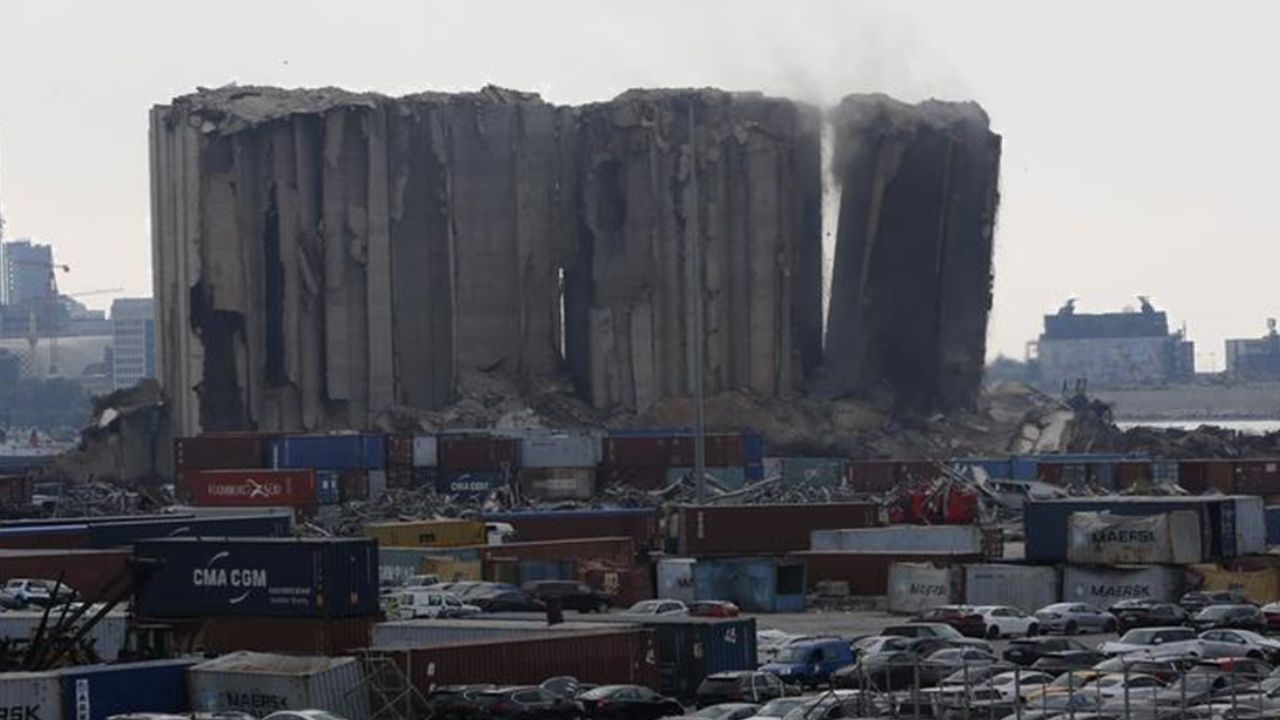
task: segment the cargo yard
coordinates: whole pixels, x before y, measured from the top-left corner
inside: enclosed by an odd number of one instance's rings
[[[4,237],[11,207],[0,217],[0,720],[1259,720],[1280,717],[1280,431],[1118,425],[1116,419],[1265,421],[1279,417],[1280,334],[1233,293],[1258,285],[1243,266],[1226,271],[1197,255],[1195,284],[1178,267],[1182,206],[1219,216],[1198,230],[1228,253],[1231,234],[1249,226],[1176,163],[1197,155],[1195,112],[1179,87],[1177,110],[1137,131],[1123,127],[1149,101],[1129,67],[1123,96],[1081,94],[1048,71],[1054,97],[945,73],[917,84],[932,48],[874,14],[804,18],[813,48],[751,37],[745,3],[716,11],[714,35],[734,38],[697,62],[734,73],[659,68],[637,40],[644,18],[621,10],[607,24],[628,26],[625,40],[581,14],[540,8],[521,29],[541,44],[515,60],[502,54],[524,41],[464,34],[466,51],[438,55],[453,39],[444,7],[350,18],[339,37],[321,30],[317,2],[286,20],[299,38],[284,43],[273,6],[235,12],[235,30],[220,25],[221,7],[180,31],[159,19],[152,38],[113,44],[162,47],[161,35],[182,38],[157,65],[174,74],[140,89],[136,68],[116,74],[133,133],[132,162],[147,169],[150,299],[72,285],[99,272],[53,244]],[[934,43],[964,55],[997,43],[958,19]],[[653,46],[677,58],[704,3],[681,11]],[[77,143],[91,128],[60,134],[77,170],[50,174],[72,184],[98,160]],[[1213,186],[1249,196],[1226,172],[1237,153],[1214,146]],[[48,82],[111,125],[107,99]],[[1045,60],[1001,47],[987,74]],[[56,202],[60,216],[101,213],[118,201],[100,187],[101,208]],[[1212,278],[1205,310],[1174,294]],[[216,57],[222,74],[194,73],[186,55]],[[495,68],[570,58],[556,73]],[[1225,339],[1222,372],[1197,339]],[[109,295],[111,317],[75,298]],[[380,61],[368,37],[406,55]],[[847,33],[823,54],[823,27]],[[20,193],[42,183],[28,165]],[[1071,47],[1100,47],[1097,38],[1073,38]]]

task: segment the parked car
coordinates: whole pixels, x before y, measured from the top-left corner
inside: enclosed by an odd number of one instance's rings
[[[401,585],[405,588],[421,588],[425,589],[441,582],[440,578],[438,574],[418,574],[407,577]]]
[[[641,615],[689,615],[689,609],[683,602],[676,600],[658,599],[656,600],[644,600],[636,603],[623,612],[626,614]]]
[[[0,606],[10,609],[22,609],[29,606],[46,607],[53,605],[61,605],[74,602],[79,598],[79,592],[55,580],[28,578],[14,578],[7,581],[0,591]]]
[[[1066,651],[1050,653],[1040,657],[1030,665],[1030,669],[1057,675],[1064,673],[1088,669],[1094,666],[1104,657],[1095,650],[1085,650],[1083,651]]]
[[[1039,623],[1034,617],[1017,608],[1006,606],[976,606],[972,609],[982,617],[985,627],[985,637],[991,639],[1014,636],[1033,636],[1039,633]]]
[[[1280,660],[1280,642],[1262,635],[1255,631],[1228,628],[1205,631],[1198,636],[1203,649],[1199,656],[1206,658],[1216,658],[1241,657],[1267,661],[1273,664]]]
[[[485,593],[471,593],[466,596],[467,601],[484,612],[539,612],[545,610],[545,605],[534,597],[518,589],[489,591]]]
[[[920,664],[918,676],[922,685],[935,685],[941,680],[954,672],[957,668],[990,666],[997,663],[999,659],[994,655],[979,648],[973,647],[964,647],[960,648],[945,648],[932,653]]]
[[[898,636],[919,639],[934,639],[943,640],[954,646],[966,645],[979,647],[991,651],[991,644],[984,639],[966,637],[953,627],[949,625],[940,623],[912,623],[888,626],[881,631],[882,636]]]
[[[803,698],[807,701],[789,712],[782,720],[836,720],[846,718],[885,716],[890,714],[890,707],[886,699],[854,690],[832,690],[813,697]]]
[[[921,656],[911,651],[899,650],[891,650],[883,652],[869,653],[860,657],[857,663],[831,673],[831,683],[834,688],[857,689],[864,688],[868,690],[893,691],[911,687],[915,678],[915,668],[922,660]]]
[[[1050,604],[1034,613],[1042,632],[1061,632],[1068,635],[1080,632],[1114,632],[1118,626],[1115,616],[1084,603],[1072,602]]]
[[[707,706],[695,712],[684,716],[687,720],[746,720],[746,718],[754,717],[759,708],[757,704],[734,702]]]
[[[1185,623],[1188,614],[1181,606],[1171,603],[1144,601],[1126,601],[1110,608],[1110,612],[1116,617],[1119,631],[1123,633],[1135,628],[1176,626]]]
[[[1155,677],[1150,675],[1132,674],[1110,674],[1102,676],[1080,689],[1079,694],[1100,698],[1103,702],[1117,698],[1123,698],[1127,692],[1131,702],[1151,702],[1159,690],[1164,688],[1165,684]]]
[[[1029,695],[1050,685],[1055,679],[1053,675],[1047,673],[1034,671],[1018,672],[1003,671],[982,681],[982,686],[992,688],[999,692],[1002,699],[1011,700],[1015,698],[1024,699]]]
[[[262,718],[262,720],[344,720],[344,718],[324,710],[314,709],[306,709],[302,710],[296,710],[280,711],[271,713]]]
[[[855,657],[850,644],[841,637],[808,637],[792,641],[779,650],[774,661],[761,667],[763,671],[775,674],[785,682],[810,687],[828,683],[833,672],[854,663]]]
[[[908,650],[914,638],[899,636],[873,635],[861,638],[853,642],[851,646],[856,660],[866,655],[881,652],[899,650]]]
[[[582,717],[584,711],[583,704],[538,686],[520,686],[499,688],[475,693],[475,704],[484,718],[499,720],[576,720]]]
[[[1260,609],[1255,606],[1246,604],[1233,604],[1231,605],[1213,605],[1205,608],[1197,613],[1189,620],[1189,624],[1197,629],[1202,630],[1229,628],[1265,632],[1267,628],[1267,622]]]
[[[1012,640],[1002,656],[1004,660],[1023,666],[1029,666],[1041,657],[1053,653],[1069,651],[1084,651],[1093,653],[1092,649],[1075,640],[1062,637],[1036,637]],[[1099,653],[1097,659],[1102,659]]]
[[[694,601],[688,604],[688,612],[691,616],[702,617],[737,617],[741,614],[738,606],[731,602],[712,600]]]
[[[633,685],[609,685],[596,688],[579,695],[579,699],[587,717],[597,720],[656,720],[660,718],[684,715],[684,709],[677,701],[661,695],[646,687]]]
[[[695,694],[697,706],[701,708],[720,703],[743,702],[758,704],[785,696],[786,692],[783,682],[771,671],[731,671],[713,674],[707,677],[699,684]]]
[[[609,597],[580,582],[555,580],[525,582],[522,590],[536,599],[544,603],[555,600],[559,601],[563,609],[586,613],[595,612],[600,613],[607,612],[610,606]]]
[[[449,593],[425,590],[412,589],[396,594],[394,599],[395,615],[401,619],[427,618],[436,619],[445,619],[469,617],[483,612],[477,605],[463,603],[460,599]]]
[[[1280,630],[1280,601],[1265,604],[1260,608],[1267,622],[1269,630],[1274,631]]]
[[[761,720],[782,718],[792,710],[811,700],[809,697],[795,696],[788,696],[772,700],[760,707],[749,720]]]
[[[1195,641],[1199,639],[1194,629],[1183,627],[1156,627],[1130,630],[1117,640],[1104,642],[1097,648],[1106,656],[1123,655],[1136,652],[1149,652],[1157,650],[1171,654],[1182,652],[1190,654],[1199,648]]]
[[[495,686],[491,684],[440,686],[431,691],[427,697],[428,704],[432,712],[432,716],[441,720],[469,720],[477,716],[476,695],[481,692],[494,690]]]
[[[982,638],[987,636],[987,625],[982,614],[972,607],[964,605],[942,605],[923,611],[912,619],[914,623],[938,623],[951,626],[964,636]]]
[[[1193,615],[1201,610],[1214,605],[1224,605],[1243,604],[1247,601],[1241,590],[1226,590],[1224,591],[1194,591],[1186,593],[1181,597],[1179,604],[1189,615]]]

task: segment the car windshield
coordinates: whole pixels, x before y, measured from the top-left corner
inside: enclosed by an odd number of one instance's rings
[[[781,718],[791,711],[808,701],[806,698],[792,697],[794,698],[781,698],[771,701],[758,710],[756,715],[760,717],[777,717]]]
[[[1237,609],[1232,606],[1218,605],[1206,608],[1199,613],[1199,618],[1204,619],[1214,619],[1223,618],[1231,614]]]
[[[609,698],[623,686],[602,686],[588,691],[579,696],[581,699],[590,700],[599,700]]]
[[[726,718],[737,712],[741,709],[740,706],[733,704],[724,704],[707,707],[693,714],[696,717],[707,718],[711,720],[717,720],[721,718]]]
[[[6,584],[5,588],[12,589],[19,589],[23,586],[24,580],[9,580]]]
[[[782,647],[777,653],[776,660],[783,663],[801,663],[806,662],[810,652],[810,648],[803,645],[791,645]]]
[[[661,604],[661,601],[652,600],[647,601],[642,601],[635,604],[628,609],[628,612],[639,613],[652,613],[657,611]]]

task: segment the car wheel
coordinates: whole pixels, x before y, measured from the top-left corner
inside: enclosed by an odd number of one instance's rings
[[[1107,633],[1114,633],[1117,629],[1117,625],[1115,620],[1107,620],[1103,627],[1103,631]]]
[[[986,634],[986,638],[991,639],[998,639],[1000,636],[1000,631],[998,626],[992,625],[987,630]]]
[[[1039,634],[1039,625],[1034,623],[1029,625],[1026,632],[1026,637],[1033,637]]]
[[[1265,660],[1262,652],[1254,650],[1247,653],[1246,657],[1257,660]]]
[[[1074,621],[1068,621],[1064,628],[1064,634],[1069,635],[1073,635],[1077,634],[1079,628],[1077,623]]]

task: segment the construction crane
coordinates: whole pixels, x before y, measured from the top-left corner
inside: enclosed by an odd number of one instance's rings
[[[45,376],[51,376],[57,373],[56,344],[57,331],[55,310],[58,296],[56,278],[56,273],[59,269],[64,273],[69,273],[71,269],[69,265],[52,262],[21,260],[9,260],[11,264],[25,266],[46,268],[48,272],[43,298],[28,301],[28,324],[29,366],[32,376],[39,376],[37,349],[39,334],[39,326],[37,320],[37,308],[41,305],[44,309],[46,330],[50,333],[50,356],[49,369]]]

